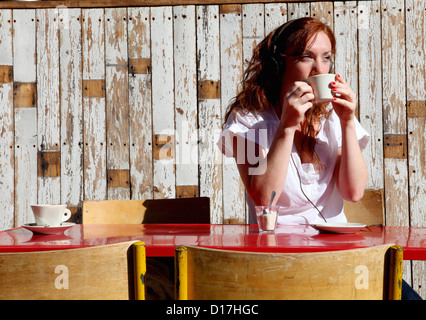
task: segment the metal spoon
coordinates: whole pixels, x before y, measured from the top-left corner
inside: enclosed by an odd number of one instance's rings
[[[272,191],[271,199],[268,207],[266,208],[268,209],[264,209],[262,213],[263,214],[268,214],[270,211],[271,206],[274,198],[276,194],[276,192],[274,191]]]

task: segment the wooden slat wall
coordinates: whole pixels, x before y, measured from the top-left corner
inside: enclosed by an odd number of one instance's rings
[[[0,152],[0,230],[32,221],[29,204],[33,202],[67,203],[78,219],[83,199],[135,199],[204,196],[211,197],[212,223],[246,223],[245,194],[234,163],[221,155],[216,145],[226,107],[235,95],[252,49],[267,33],[287,20],[305,16],[313,16],[321,19],[334,28],[338,43],[335,65],[336,72],[345,77],[359,98],[358,115],[360,122],[372,134],[372,141],[365,153],[370,173],[367,189],[383,192],[387,225],[426,226],[425,118],[426,114],[425,61],[426,3],[422,0],[369,0],[363,1],[286,2],[234,4],[221,5],[212,3],[204,5],[140,7],[71,8],[59,7],[15,9],[0,7],[0,119],[1,129]],[[425,263],[414,262],[405,266],[405,274],[416,288],[426,292]]]

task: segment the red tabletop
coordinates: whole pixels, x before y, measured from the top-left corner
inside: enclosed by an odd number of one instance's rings
[[[18,228],[0,232],[0,252],[17,252],[65,249],[101,245],[132,240],[145,241],[147,256],[173,256],[175,248],[180,245],[191,245],[222,249],[264,252],[308,252],[350,249],[393,243],[404,247],[404,260],[426,260],[426,228],[414,227],[370,227],[354,234],[329,234],[321,233],[309,226],[301,225],[293,226],[279,225],[274,233],[259,233],[257,225],[220,225],[198,224],[144,224],[124,225],[119,224],[115,225],[76,225],[61,234],[51,235],[37,235],[23,228]]]

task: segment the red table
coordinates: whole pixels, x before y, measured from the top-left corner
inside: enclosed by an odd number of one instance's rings
[[[354,234],[330,234],[320,233],[311,227],[303,225],[293,226],[279,225],[274,233],[259,233],[257,225],[220,225],[198,224],[137,224],[133,225],[76,225],[61,234],[53,235],[37,235],[23,228],[18,228],[0,232],[0,252],[15,252],[66,249],[108,244],[132,240],[145,241],[147,256],[173,256],[175,248],[180,245],[191,245],[222,249],[264,252],[309,252],[351,249],[393,243],[404,247],[404,260],[426,260],[426,228],[416,227],[370,227]]]

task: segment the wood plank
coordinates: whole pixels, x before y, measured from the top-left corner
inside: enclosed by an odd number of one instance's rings
[[[285,3],[269,3],[265,4],[265,36],[269,34],[272,31],[287,21],[287,4]]]
[[[197,185],[182,185],[180,186],[176,186],[176,198],[194,198],[199,196],[199,186]]]
[[[40,151],[58,151],[60,148],[60,108],[59,85],[59,42],[57,25],[58,13],[57,9],[42,9],[36,11],[37,49],[37,105],[38,115],[37,119],[38,133],[38,146]]]
[[[336,40],[335,71],[336,74],[340,74],[347,83],[354,93],[358,96],[358,67],[352,62],[358,60],[357,29],[357,1],[346,1],[342,2],[334,2],[334,15],[335,19],[334,24],[334,32]],[[358,110],[356,114],[358,117]]]
[[[416,0],[411,0],[406,2],[407,36],[407,98],[411,101],[407,101],[408,131],[408,152],[409,174],[411,220],[412,226],[426,226],[425,216],[426,212],[426,172],[425,167],[426,149],[426,145],[424,136],[426,128],[425,122],[426,114],[426,67],[425,54],[426,44],[425,40],[426,32],[426,11],[423,2]],[[423,43],[423,50],[421,50],[420,43]]]
[[[415,101],[407,101],[407,117],[410,118],[426,118],[426,100],[419,100]],[[421,73],[417,74],[416,78],[420,78],[422,77]],[[421,88],[421,86],[418,87]]]
[[[366,189],[379,190],[384,189],[383,166],[383,129],[382,100],[381,47],[380,42],[381,36],[380,27],[381,19],[379,2],[366,2],[358,6],[359,16],[362,16],[362,21],[358,18],[358,23],[359,27],[358,34],[358,57],[359,65],[364,67],[359,67],[359,120],[364,129],[371,135],[371,140],[363,154],[368,167],[369,176]]]
[[[14,97],[13,101],[14,105],[14,107],[24,108],[26,107],[30,108],[38,106],[37,105],[37,86],[35,82],[33,83],[28,83],[14,82],[14,94],[13,92]]]
[[[224,5],[220,5],[219,10],[220,8],[220,14],[223,14],[234,13],[238,15],[240,15],[242,11],[242,9],[241,4],[222,4]]]
[[[406,116],[405,99],[406,95],[405,50],[406,52],[405,37],[406,33],[404,19],[404,13],[405,9],[403,0],[390,0],[382,1],[382,44],[383,58],[382,62],[383,66],[383,97],[384,119],[384,132],[395,134],[406,134]]]
[[[242,33],[243,69],[244,73],[247,68],[251,60],[253,55],[253,51],[258,44],[264,39],[265,35],[265,12],[263,4],[243,4],[242,7],[243,18],[242,19]],[[250,223],[250,208],[248,203],[246,201],[246,206],[245,210],[246,212],[245,223]]]
[[[329,26],[333,31],[334,29],[334,11],[333,2],[330,1],[326,2],[320,1],[322,2],[312,2],[311,5],[311,16],[314,18],[318,19]],[[360,4],[357,5],[360,6]]]
[[[175,137],[172,135],[159,134],[154,136],[153,156],[155,160],[173,160],[175,157]]]
[[[13,48],[14,82],[36,83],[36,49],[35,14],[35,10],[15,10],[13,13]]]
[[[210,223],[209,199],[206,197],[192,197],[188,198],[133,200],[126,200],[84,201],[83,206],[83,224],[130,224],[153,223],[202,223],[200,224]],[[90,235],[97,237],[94,233]]]
[[[406,159],[407,157],[407,135],[388,134],[384,136],[384,154],[385,158],[402,159]]]
[[[0,84],[9,83],[13,82],[13,66],[9,65],[0,65]],[[0,36],[1,38],[1,34]]]
[[[174,88],[173,41],[173,36],[172,7],[153,7],[151,10],[151,41],[152,63],[152,106],[155,111],[153,114],[153,131],[154,135],[164,135],[173,136],[175,131],[174,114],[175,109]],[[154,198],[171,198],[175,197],[175,169],[174,158],[166,159],[154,160],[154,168],[153,172],[154,186]]]
[[[13,71],[13,23],[13,15],[12,10],[5,9],[0,11],[1,15],[0,16],[0,40],[1,38],[0,45],[0,65],[6,68],[11,66]],[[13,82],[13,73],[12,71],[11,80]]]
[[[389,0],[385,1],[381,1],[382,17],[381,21],[382,29],[382,86],[384,135],[406,135],[406,130],[407,124],[406,119],[406,68],[405,63],[406,53],[405,32],[406,34],[404,14],[405,10],[404,1],[400,0]],[[408,173],[407,155],[403,156],[403,148],[399,152],[393,153],[391,158],[387,158],[385,153],[385,193],[386,215],[386,224],[393,225],[409,225],[409,214]]]
[[[83,80],[105,80],[105,43],[104,20],[104,9],[82,9],[82,29],[83,39],[82,54],[84,58],[83,69]]]
[[[206,81],[199,81],[198,84],[198,98],[201,99],[219,99],[220,97],[220,81],[204,80]]]
[[[308,3],[301,3],[297,2],[299,3],[288,3],[288,20],[291,20],[304,17],[309,17],[310,15],[310,4]]]
[[[12,57],[13,48],[12,14],[12,10],[2,10],[0,17],[0,87],[0,128],[2,128],[2,133],[0,141],[0,192],[2,199],[0,202],[0,229],[4,230],[14,227],[14,197],[15,193],[14,178],[14,172],[15,168],[14,163],[14,122],[13,89],[13,55]]]
[[[37,203],[37,111],[35,107],[21,108],[15,106],[14,110],[15,146],[14,152],[15,176],[14,182],[15,186],[15,209],[14,226],[20,226],[25,223],[33,222],[34,220],[30,207],[30,203]],[[35,40],[36,35],[35,10],[15,10],[13,13],[13,76],[14,84],[21,83],[31,83],[32,85],[36,83],[36,47]],[[31,99],[31,101],[36,101],[36,99]],[[32,104],[36,106],[36,102]]]
[[[131,199],[149,199],[153,198],[153,157],[152,150],[153,146],[152,129],[151,80],[151,69],[148,73],[129,72],[129,108],[130,148],[129,153],[130,161]],[[150,50],[151,52],[150,13],[150,8],[128,8],[128,44],[129,64],[133,61],[138,61],[142,60],[151,62]]]
[[[14,226],[17,227],[25,223],[34,222],[34,218],[31,212],[30,203],[37,203],[37,143],[36,108],[14,108],[15,141],[14,159],[15,165],[15,176],[14,180],[15,188],[15,207]]]
[[[384,211],[383,190],[365,190],[364,196],[359,202],[353,203],[345,201],[344,206],[344,211],[347,218],[348,222],[361,223],[368,225],[384,224]]]
[[[126,8],[106,8],[105,11],[105,49],[105,62],[106,66],[128,66],[127,38],[127,21],[128,21]]]
[[[198,185],[198,133],[197,102],[196,37],[196,31],[195,6],[175,6],[173,9],[174,20],[173,18],[174,68],[175,72],[174,87],[175,95],[176,159],[176,188],[179,186],[189,186]]]
[[[38,160],[38,203],[60,203],[60,144],[60,130],[59,63],[58,9],[41,9],[36,11],[37,62],[37,114]]]
[[[244,71],[252,57],[253,49],[262,41],[265,36],[264,4],[248,4],[242,5],[242,9],[243,17],[242,21],[243,35],[243,51]]]
[[[107,179],[106,158],[106,128],[105,97],[83,97],[83,117],[84,121],[83,125],[84,157],[83,156],[84,170],[83,174],[84,180],[84,199],[92,199],[90,200],[105,199],[107,196],[107,187],[106,183]],[[82,9],[82,32],[83,36],[82,43],[83,80],[105,80],[105,45],[104,22],[104,9]]]
[[[83,97],[88,98],[104,98],[106,95],[106,87],[105,80],[101,79],[97,80],[98,79],[85,79],[87,80],[83,80]]]
[[[56,151],[44,151],[46,152],[39,151],[37,159],[37,177],[50,177],[52,178],[61,176],[61,153]]]
[[[386,187],[385,194],[386,216],[386,225],[393,226],[409,226],[408,188],[407,165],[406,159],[399,159],[385,158],[385,189]]]
[[[83,196],[83,115],[82,101],[83,97],[82,70],[82,32],[81,19],[82,21],[81,9],[59,9],[59,16],[63,23],[62,27],[59,31],[60,46],[59,50],[60,60],[60,93],[61,115],[61,203],[65,204],[69,207],[81,207]]]
[[[129,170],[123,169],[108,169],[107,177],[108,181],[108,189],[116,189],[119,188],[130,189],[130,174]]]
[[[65,6],[69,8],[97,8],[102,7],[106,8],[111,7],[142,7],[147,6],[151,7],[158,6],[183,5],[214,5],[219,2],[216,0],[125,0],[118,2],[115,0],[34,0],[30,2],[22,1],[5,0],[5,1],[0,2],[0,8],[22,9],[29,8],[52,8],[60,6]],[[245,0],[244,3],[269,3],[282,2],[282,0]],[[234,4],[236,0],[221,0],[220,3],[225,4]],[[310,2],[313,0],[286,0],[286,2]]]
[[[425,55],[426,45],[426,13],[424,1],[418,0],[407,0],[405,16],[406,18],[406,36],[407,48],[406,52],[407,64],[407,106],[408,156],[408,168],[410,203],[410,224],[413,226],[426,226],[425,215],[426,217],[426,171],[425,167],[426,159],[426,145],[425,141],[426,127],[425,119],[426,117],[426,59]],[[424,300],[426,296],[426,261],[412,261],[412,286]]]
[[[106,134],[107,140],[107,170],[129,170],[129,118],[128,95],[128,79],[127,26],[127,10],[124,8],[114,8],[112,9],[105,9],[105,39],[107,40],[105,44],[106,81],[106,89],[109,94],[106,97],[106,110],[107,130]],[[130,199],[130,183],[117,187],[111,187],[108,183],[108,199]]]
[[[223,219],[222,167],[222,156],[216,144],[221,130],[222,117],[220,99],[220,85],[219,92],[213,95],[200,95],[200,89],[198,98],[199,144],[199,188],[200,196],[206,196],[210,198],[211,219],[212,223],[222,223]],[[210,82],[220,84],[220,50],[219,23],[219,6],[199,6],[197,9],[197,56],[198,66],[197,75],[199,84]]]
[[[149,58],[139,58],[137,59],[129,59],[129,73],[133,75],[138,74],[149,74],[151,71],[151,59]]]
[[[222,13],[220,16],[220,48],[221,64],[222,73],[228,75],[221,79],[221,96],[222,114],[224,115],[231,99],[235,97],[237,93],[237,85],[242,80],[243,70],[242,33],[242,21],[241,14],[237,13]],[[245,206],[245,189],[238,172],[234,158],[227,158],[225,157],[223,161],[223,217],[224,221],[231,220],[237,223],[245,223],[246,219]]]

